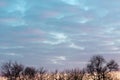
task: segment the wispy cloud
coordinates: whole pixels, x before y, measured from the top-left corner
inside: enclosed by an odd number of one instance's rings
[[[71,43],[69,47],[76,49],[83,50],[86,48],[84,47],[82,47],[77,45],[73,43]]]
[[[8,52],[10,53],[0,53],[2,55],[13,57],[25,57],[21,54],[14,53]]]
[[[53,64],[57,64],[61,65],[64,64],[60,62],[62,61],[65,61],[66,59],[66,57],[64,56],[56,56],[51,59],[51,60]]]
[[[13,5],[10,6],[12,7],[9,7],[8,12],[11,13],[19,12],[21,15],[19,16],[24,16],[27,9],[26,2],[25,0],[19,0],[21,1],[17,0],[16,1]]]
[[[48,41],[47,39],[47,41],[43,41],[43,43],[54,45],[61,44],[61,43],[65,43],[67,40],[68,42],[67,37],[64,33],[52,32],[50,34],[50,38],[51,38],[53,39]]]
[[[0,19],[1,24],[9,26],[16,27],[20,26],[27,25],[25,21],[21,18],[3,18],[5,19]]]
[[[72,0],[66,1],[68,0],[61,0],[64,2],[71,5],[78,5],[79,4],[79,0]]]
[[[15,49],[26,48],[24,46],[0,46],[0,49]]]

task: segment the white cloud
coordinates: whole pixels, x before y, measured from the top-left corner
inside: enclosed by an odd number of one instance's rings
[[[15,56],[18,54],[14,53],[9,53],[6,55]]]
[[[52,32],[51,31],[50,35],[53,40],[47,40],[42,42],[44,43],[54,45],[55,45],[67,42],[68,41],[67,37],[64,33]]]
[[[87,11],[92,8],[89,8],[91,7],[85,6],[82,8],[86,11]]]
[[[76,49],[84,50],[86,48],[82,47],[81,47],[73,43],[71,43],[69,47]]]
[[[64,2],[70,5],[78,5],[79,4],[79,0],[61,0]]]
[[[64,56],[59,56],[55,58],[58,60],[66,60],[66,57]]]
[[[67,36],[66,37],[64,33],[53,32],[49,33],[53,36],[53,38],[60,40],[64,40],[68,37]]]
[[[111,48],[109,49],[114,51],[115,49],[115,51],[120,49],[119,47],[111,46],[113,47],[109,47]]]
[[[47,41],[43,41],[43,43],[53,45],[59,44],[59,42]]]
[[[66,59],[66,57],[64,56],[56,56],[51,59],[51,60],[53,64],[58,64],[63,65],[61,62],[61,61],[65,61]]]
[[[113,41],[103,41],[103,43],[99,45],[107,46],[111,46],[115,45],[115,42]]]
[[[86,23],[91,20],[86,18],[82,18],[76,22],[84,24]]]
[[[53,64],[60,64],[55,60],[53,59],[51,60]]]
[[[70,5],[77,6],[81,9],[84,9],[82,10],[87,11],[93,8],[92,6],[85,5],[86,1],[84,0],[79,1],[81,0],[62,0],[63,2]]]

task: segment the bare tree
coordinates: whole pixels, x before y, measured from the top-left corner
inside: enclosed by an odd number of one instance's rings
[[[111,60],[111,61],[107,63],[107,67],[109,72],[114,71],[120,70],[119,69],[119,65],[113,60]]]
[[[16,80],[17,77],[20,77],[20,73],[23,71],[24,67],[22,64],[18,64],[17,62],[12,63],[10,60],[9,62],[3,63],[3,65],[1,67],[1,74],[6,77],[9,79],[7,80]]]
[[[115,71],[118,70],[118,66],[119,67],[117,63],[113,60],[111,60],[111,61],[107,63],[103,57],[98,55],[92,57],[87,65],[87,72],[92,75],[90,76],[93,76],[94,80],[105,80],[106,78],[107,73],[111,71]]]
[[[113,71],[118,71],[119,69],[119,65],[113,60],[112,60],[106,64],[107,70],[105,71],[105,75],[106,74]],[[109,76],[104,77],[105,79],[103,80],[107,79],[108,80],[113,80],[113,76],[112,78],[110,74]],[[116,78],[116,80],[117,80],[117,79]]]

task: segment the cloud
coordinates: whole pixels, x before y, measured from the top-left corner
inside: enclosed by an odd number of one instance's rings
[[[24,57],[20,54],[14,53],[6,53],[6,55],[11,56],[20,57]]]
[[[79,23],[85,24],[86,23],[91,20],[84,18],[83,19],[76,21]]]
[[[82,50],[86,49],[83,47],[77,46],[76,44],[72,43],[71,43],[69,47],[72,48]]]
[[[15,57],[23,57],[23,55],[21,54],[14,53],[8,52],[10,53],[0,53],[2,55]]]
[[[24,46],[0,46],[0,49],[17,49],[26,48]]]
[[[27,25],[24,19],[20,18],[12,17],[14,18],[10,17],[12,18],[2,18],[4,19],[1,18],[0,20],[1,24],[6,25],[12,27],[10,26],[14,27],[18,26],[22,26],[25,25],[23,26]]]
[[[54,39],[52,40],[48,40],[42,42],[44,43],[54,45],[55,45],[67,42],[68,40],[67,41],[67,37],[64,33],[52,32],[50,34],[49,32],[50,38]]]
[[[15,4],[14,2],[11,6],[10,8],[9,6],[8,12],[10,13],[14,13],[18,11],[21,15],[19,16],[24,16],[27,9],[26,10],[27,6],[26,8],[26,4],[25,0],[19,0],[21,1],[17,0]]]
[[[90,2],[85,0],[84,1],[80,0],[68,0],[70,1],[66,0],[60,0],[67,4],[73,6],[75,6],[82,10],[87,11],[92,10],[90,9],[95,9],[94,2],[93,5],[90,5],[88,4]],[[87,2],[88,2],[88,3],[87,3]]]
[[[51,60],[53,64],[57,64],[62,65],[62,62],[60,61],[65,61],[66,59],[66,57],[64,56],[56,56],[51,59]]]
[[[57,56],[56,59],[59,60],[66,60],[66,57],[64,56]]]
[[[85,65],[89,62],[85,61],[71,61],[69,62],[68,63],[68,64],[79,65]]]
[[[54,39],[56,39],[64,41],[67,37],[67,35],[66,37],[64,33],[52,32],[49,34],[52,35]]]
[[[70,5],[78,5],[79,4],[79,0],[68,0],[70,1],[66,0],[61,0],[64,2]]]
[[[100,45],[107,46],[114,46],[115,44],[115,42],[113,41],[103,41],[103,44]]]
[[[88,58],[94,54],[99,54],[106,55],[110,54],[114,57],[114,54],[119,55],[120,53],[119,49],[120,39],[120,22],[119,18],[120,12],[119,7],[120,9],[120,0],[93,0],[95,1],[87,0],[0,0],[0,38],[0,50],[1,54],[0,58],[1,60],[5,60],[7,58],[13,58],[17,60],[16,56],[20,56],[21,55],[28,56],[23,59],[23,63],[36,64],[34,65],[39,64],[37,61],[40,61],[40,65],[41,64],[43,64],[48,67],[52,66],[52,69],[58,65],[55,64],[60,64],[59,66],[64,68],[66,65],[63,64],[69,63],[71,66],[74,65],[74,67],[79,65],[85,63]],[[6,57],[6,56],[10,56],[11,57]],[[85,58],[81,60],[81,58]],[[49,62],[49,61],[53,63],[49,63]]]

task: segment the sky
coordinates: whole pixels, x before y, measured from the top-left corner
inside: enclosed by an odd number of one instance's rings
[[[26,65],[32,66],[41,67],[41,66],[51,70],[58,69],[65,69],[78,67],[80,68],[84,67],[87,63],[91,56],[96,55],[103,55],[107,60],[111,59],[115,59],[120,65],[120,58],[120,0],[0,0],[0,63],[2,63],[10,60],[15,61],[17,61]]]

